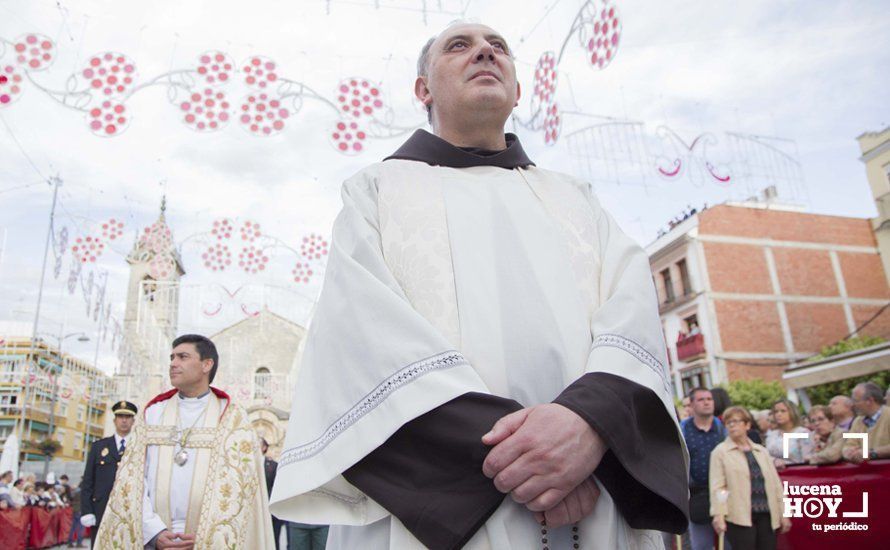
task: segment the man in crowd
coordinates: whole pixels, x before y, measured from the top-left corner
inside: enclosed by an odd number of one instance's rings
[[[853,401],[849,396],[839,395],[832,398],[829,403],[829,408],[835,423],[841,430],[845,432],[850,430],[853,421],[855,416],[853,410]]]
[[[3,509],[14,509],[15,505],[11,493],[13,481],[13,471],[5,471],[0,476],[0,506]]]
[[[695,388],[689,392],[693,415],[682,422],[682,431],[689,453],[690,521],[688,528],[692,550],[706,550],[712,548],[715,534],[711,523],[709,489],[709,469],[711,452],[726,438],[726,432],[722,423],[714,414],[714,401],[711,391],[704,388]]]
[[[680,415],[680,420],[684,420],[692,415],[692,406],[690,398],[688,396],[684,396],[681,401],[682,409]]]
[[[845,460],[855,463],[860,463],[868,459],[890,458],[890,407],[884,405],[884,392],[878,385],[872,382],[867,382],[856,385],[852,391],[852,397],[853,405],[857,415],[849,431],[853,433],[868,433],[868,446],[863,454],[862,439],[854,438],[846,439],[843,450],[843,456]]]
[[[267,496],[271,495],[272,488],[274,484],[278,463],[267,456],[269,446],[265,438],[260,438],[261,452],[264,458],[264,475],[267,492]],[[273,532],[276,550],[278,550],[280,543],[280,534],[284,522],[273,516],[272,518]]]
[[[183,335],[174,340],[170,357],[169,377],[173,389],[157,396],[145,406],[143,422],[137,426],[121,465],[106,511],[107,518],[99,532],[97,542],[100,548],[139,548],[143,546],[160,549],[274,548],[271,519],[268,509],[259,444],[244,409],[234,403],[226,393],[210,386],[218,367],[218,353],[212,341],[201,335]],[[141,515],[132,512],[142,509]]]
[[[687,524],[687,467],[666,371],[666,353],[647,256],[603,210],[587,183],[534,166],[514,134],[504,134],[504,126],[520,96],[513,57],[505,39],[490,27],[457,22],[432,39],[421,50],[414,93],[428,111],[433,133],[419,130],[389,158],[360,172],[343,185],[343,208],[335,223],[324,289],[314,315],[272,499],[275,515],[289,521],[331,525],[332,548],[539,548],[543,546],[601,548],[654,547],[662,543],[658,531],[681,532]]]
[[[80,524],[85,527],[92,527],[91,536],[91,546],[94,544],[115,479],[118,467],[124,453],[138,410],[136,404],[123,400],[115,403],[111,408],[114,418],[115,433],[111,436],[93,442],[90,447],[81,483],[80,502]]]

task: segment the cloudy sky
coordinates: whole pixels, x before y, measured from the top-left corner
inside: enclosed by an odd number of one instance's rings
[[[320,264],[309,284],[294,284],[292,274],[304,236],[313,233],[326,237],[339,207],[339,183],[362,167],[387,155],[425,118],[411,94],[417,52],[425,40],[455,18],[483,21],[503,32],[514,50],[524,97],[507,129],[516,133],[539,166],[569,171],[589,179],[625,230],[644,245],[684,207],[741,198],[775,183],[786,200],[814,212],[863,217],[875,215],[855,137],[890,125],[890,103],[886,99],[890,61],[890,15],[880,1],[612,1],[621,25],[618,46],[606,68],[592,67],[586,42],[594,21],[571,33],[583,1],[524,2],[464,0],[196,1],[0,0],[0,71],[11,65],[24,78],[13,101],[0,106],[0,320],[27,321],[33,318],[52,193],[46,178],[58,175],[62,181],[55,229],[67,228],[72,239],[101,233],[101,223],[111,218],[124,221],[124,233],[82,275],[107,273],[112,316],[121,320],[128,273],[124,259],[138,231],[156,220],[162,195],[168,196],[167,216],[186,268],[181,329],[212,332],[267,303],[297,321],[305,320],[319,285]],[[217,132],[199,132],[184,122],[184,102],[209,87],[195,71],[207,52],[223,52],[235,65],[231,82],[215,88],[238,114],[248,95],[290,93],[278,107],[289,110],[280,130],[259,138],[233,117]],[[106,52],[126,56],[137,90],[124,100],[126,122],[113,138],[91,132],[89,109],[102,105],[100,96],[65,94],[91,88],[84,72],[93,57]],[[213,221],[228,217],[237,228],[250,221],[261,225],[269,263],[265,272],[251,276],[231,267],[223,274],[205,270],[201,259]],[[67,253],[58,280],[48,268],[40,330],[54,334],[85,331],[93,342],[66,341],[66,348],[92,361],[96,324],[87,318],[82,289],[70,296],[65,285],[72,264]],[[361,154],[346,156],[337,151],[329,138],[339,120],[338,86],[344,80],[366,80],[381,93],[374,126],[359,118],[367,134]],[[562,124],[558,142],[550,146],[530,121],[536,62],[545,51],[560,52],[555,97]],[[17,65],[15,44],[32,32],[51,40],[51,65],[26,73]],[[277,81],[264,90],[248,88],[238,70],[256,56],[273,63]],[[116,363],[108,341],[100,346],[100,366],[110,370]],[[658,167],[671,172],[676,158],[684,168],[676,177],[659,176]],[[229,242],[236,260],[241,241]]]

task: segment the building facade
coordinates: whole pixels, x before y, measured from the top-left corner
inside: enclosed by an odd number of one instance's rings
[[[52,438],[62,445],[53,458],[64,462],[83,461],[91,443],[104,436],[107,406],[104,396],[110,387],[111,379],[92,365],[64,354],[39,339],[32,345],[30,338],[6,335],[0,347],[0,446],[14,430],[19,434],[21,452],[26,461],[44,461],[43,457],[35,447],[27,445],[28,440],[35,443]],[[25,403],[24,428],[21,429],[22,403]],[[25,380],[31,380],[27,391]]]
[[[697,386],[708,386],[743,379],[782,380],[782,372],[819,352],[821,348],[854,333],[887,303],[890,293],[870,220],[805,213],[779,204],[766,195],[762,200],[716,206],[688,217],[647,247],[669,354],[675,390],[678,396]],[[887,334],[890,329],[890,316],[883,316],[863,329],[862,334]]]
[[[890,126],[881,131],[864,133],[857,138],[862,154],[860,160],[866,165],[866,175],[876,205],[877,215],[871,221],[882,260],[885,274],[890,278]]]

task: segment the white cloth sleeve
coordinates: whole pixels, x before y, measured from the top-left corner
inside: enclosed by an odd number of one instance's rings
[[[167,528],[160,516],[154,511],[151,496],[149,490],[150,485],[148,473],[151,466],[150,455],[147,455],[145,463],[145,472],[143,506],[143,544],[147,546],[156,535]]]

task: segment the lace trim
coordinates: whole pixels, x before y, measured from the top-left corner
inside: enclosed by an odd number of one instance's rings
[[[383,402],[388,396],[401,387],[430,372],[469,364],[462,355],[454,351],[450,351],[420,361],[403,368],[385,380],[342,416],[325,430],[323,434],[315,440],[304,445],[285,450],[282,454],[279,463],[279,468],[297,461],[304,460],[318,453],[344,431]]]
[[[673,395],[664,365],[654,356],[642,346],[634,341],[619,335],[613,334],[601,334],[594,339],[591,349],[599,347],[615,347],[624,350],[632,355],[648,367],[659,376],[668,395]]]

